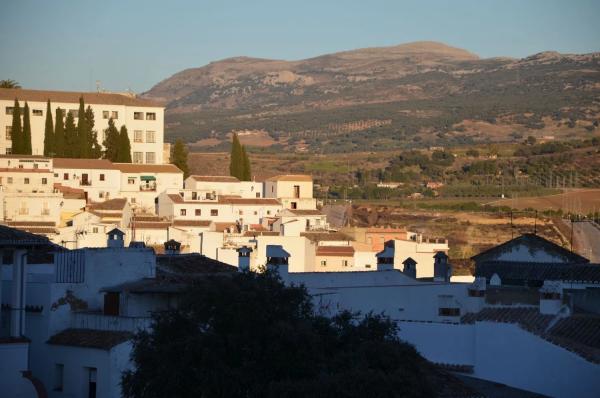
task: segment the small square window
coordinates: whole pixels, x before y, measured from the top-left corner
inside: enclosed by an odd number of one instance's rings
[[[134,120],[143,120],[144,118],[144,116],[143,112],[134,112]]]
[[[146,115],[146,120],[156,120],[156,113],[152,112],[147,112]]]
[[[42,185],[47,185],[47,178],[42,178]]]
[[[134,142],[138,142],[139,143],[143,142],[143,131],[141,130],[134,130]]]
[[[24,184],[29,184],[30,183],[30,179],[28,178],[24,178]]]
[[[195,216],[201,216],[201,209],[195,209]]]
[[[99,231],[98,227],[93,227],[92,230],[93,233],[98,233]]]
[[[153,131],[146,131],[146,142],[149,143],[154,143],[156,142],[155,137],[155,132]]]
[[[111,114],[111,118],[114,119],[118,119],[118,111],[112,111]]]
[[[7,179],[7,183],[10,184],[14,183],[13,182],[13,177],[8,177]]]
[[[218,216],[218,209],[211,209],[211,216]]]
[[[43,116],[43,111],[38,109],[33,109],[32,112],[33,116]]]
[[[101,181],[105,181],[105,174],[100,174],[99,179]]]
[[[102,111],[103,120],[104,119],[109,119],[110,115],[110,112],[108,111]]]
[[[5,110],[6,115],[12,115],[14,111],[14,107],[6,107]]]
[[[64,173],[63,176],[63,180],[69,180],[69,175],[68,173]]]
[[[186,216],[186,209],[180,209],[180,215],[182,216]]]
[[[147,152],[146,155],[146,163],[149,164],[154,164],[155,162],[155,153],[153,152]]]
[[[5,154],[9,155],[12,154],[12,148],[6,148],[5,150]]]
[[[327,261],[326,260],[322,260],[321,262],[321,266],[325,267],[327,265]]]
[[[135,177],[129,177],[128,180],[128,185],[134,185],[136,180]]]

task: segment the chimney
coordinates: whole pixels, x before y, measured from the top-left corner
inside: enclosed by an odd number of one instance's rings
[[[403,272],[406,275],[412,278],[416,279],[416,273],[417,275],[416,267],[417,263],[415,260],[410,257],[408,257],[408,258],[404,260],[402,264],[404,265]]]
[[[124,246],[124,232],[117,228],[113,229],[107,233],[107,247],[112,248],[123,248]]]
[[[377,271],[386,271],[394,269],[394,262],[395,248],[394,241],[390,240],[385,243],[384,250],[376,254],[377,262]]]
[[[164,244],[165,254],[170,255],[176,255],[180,254],[181,244],[181,243],[172,239],[170,240],[165,242]]]
[[[541,314],[550,315],[554,315],[558,314],[562,306],[562,288],[561,281],[551,281],[545,280],[543,286],[539,289],[540,295],[540,302],[539,306]]]
[[[433,256],[434,260],[434,281],[449,282],[451,274],[451,268],[448,263],[448,257],[443,251],[439,251]]]
[[[248,272],[250,269],[250,255],[253,250],[247,246],[243,246],[243,247],[237,249],[238,255],[238,271],[241,272]]]
[[[285,251],[281,245],[266,245],[266,253],[267,261],[266,266],[267,270],[272,271],[278,272],[281,277],[283,278],[288,274],[289,270],[288,260],[291,255],[286,251]]]
[[[471,283],[467,289],[468,296],[466,301],[467,307],[467,312],[476,313],[482,310],[485,305],[486,281],[486,277],[476,277],[474,281]]]

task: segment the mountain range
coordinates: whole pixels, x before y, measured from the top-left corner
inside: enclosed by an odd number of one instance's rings
[[[305,151],[371,151],[419,146],[505,141],[520,138],[525,134],[563,136],[593,133],[600,118],[600,53],[580,54],[540,53],[521,59],[503,57],[483,59],[468,51],[435,42],[416,42],[390,47],[367,48],[329,54],[303,60],[289,61],[242,57],[229,58],[200,67],[183,70],[157,84],[141,96],[166,102],[166,139],[181,138],[201,149],[223,149],[232,131],[240,132],[248,144],[276,150]]]

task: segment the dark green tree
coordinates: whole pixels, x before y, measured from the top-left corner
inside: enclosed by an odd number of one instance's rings
[[[242,176],[241,180],[246,181],[250,181],[251,179],[251,167],[249,158],[244,146],[242,146]]]
[[[12,125],[11,135],[12,143],[12,153],[18,154],[22,154],[23,146],[21,116],[21,112],[19,103],[16,98],[13,106]]]
[[[91,131],[88,127],[87,122],[86,111],[84,103],[83,97],[80,97],[79,102],[78,118],[77,131],[78,157],[83,158],[90,158],[91,148]]]
[[[365,316],[345,312],[331,318],[316,315],[305,287],[285,287],[278,278],[268,272],[264,274],[238,273],[202,278],[180,298],[179,307],[155,314],[152,330],[138,332],[134,338],[132,355],[133,369],[125,372],[122,379],[123,395],[128,398],[183,397],[347,397],[435,397],[446,385],[435,368],[420,356],[414,348],[398,340],[396,324],[384,316],[369,314]]]
[[[131,152],[131,146],[129,138],[127,129],[125,125],[122,125],[120,130],[119,139],[119,144],[117,154],[118,162],[125,163],[132,163]]]
[[[54,153],[54,157],[65,157],[65,132],[63,111],[59,106],[56,110],[55,118],[54,139],[53,149]]]
[[[47,101],[46,118],[45,124],[44,143],[44,156],[53,156],[54,152],[54,127],[52,118],[52,114],[50,100]]]
[[[32,153],[31,125],[30,122],[30,110],[27,102],[25,102],[23,119],[22,142],[23,147],[22,148],[22,154],[31,155]]]
[[[114,122],[112,118],[109,119],[107,130],[106,128],[105,133],[105,139],[103,143],[104,149],[104,158],[116,162],[117,160],[118,150],[120,142],[120,137],[118,129],[115,126]]]
[[[98,141],[97,131],[94,130],[95,122],[95,117],[93,111],[90,106],[88,106],[85,113],[86,123],[91,144],[89,158],[95,159],[99,159],[102,155],[102,149]]]
[[[230,175],[235,177],[239,179],[243,179],[243,160],[242,147],[236,133],[233,134],[231,151],[230,156]]]
[[[79,150],[77,132],[77,128],[75,124],[74,117],[72,112],[67,112],[67,115],[65,121],[64,135],[65,139],[64,153],[63,156],[67,158],[75,158],[79,157]]]
[[[186,146],[181,139],[177,139],[173,147],[171,158],[171,163],[178,167],[184,174],[184,178],[187,178],[189,176],[188,157],[188,151]]]

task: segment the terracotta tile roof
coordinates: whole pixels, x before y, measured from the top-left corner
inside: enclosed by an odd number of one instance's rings
[[[129,224],[129,228],[131,228],[135,225],[135,229],[157,229],[159,230],[163,229],[167,230],[171,223],[167,221],[154,221],[156,222],[150,221],[137,221],[136,219],[135,223],[131,223]]]
[[[47,169],[24,168],[20,168],[16,167],[18,168],[0,168],[0,172],[17,173],[28,173],[43,174],[47,174],[52,173],[51,171]]]
[[[355,240],[347,235],[340,232],[330,232],[332,233],[324,232],[302,232],[301,235],[314,242],[323,241],[350,241]]]
[[[13,227],[22,226],[53,227],[56,225],[53,221],[8,221],[5,223],[9,226],[15,226]]]
[[[30,101],[47,102],[45,101],[79,104],[79,97],[83,97],[85,104],[95,104],[118,105],[149,107],[164,107],[164,105],[158,102],[125,94],[111,93],[85,92],[52,91],[46,90],[11,89],[0,89],[0,99],[5,100],[13,100],[16,98],[20,101]]]
[[[119,170],[124,173],[178,173],[182,174],[183,173],[179,168],[172,164],[142,164],[120,163],[113,163],[114,168]]]
[[[51,345],[72,346],[77,347],[102,349],[107,351],[116,346],[129,340],[133,335],[132,333],[120,331],[107,331],[87,329],[67,329],[50,337],[50,339],[46,342]]]
[[[166,219],[162,217],[156,215],[150,214],[136,214],[135,217],[135,221],[166,221]]]
[[[118,210],[122,211],[128,201],[124,198],[117,198],[115,199],[108,200],[104,202],[99,202],[93,203],[89,205],[89,209],[95,211],[105,211]]]
[[[270,198],[242,198],[226,197],[220,196],[218,202],[222,204],[243,205],[271,205],[273,206],[282,204],[279,200]]]
[[[103,219],[114,218],[122,218],[123,215],[122,212],[97,212],[92,210],[90,213],[95,215]]]
[[[232,227],[236,228],[237,227],[236,223],[232,222],[215,222],[211,224],[215,225],[214,226],[214,230],[217,232],[223,232],[227,229],[231,228]]]
[[[174,194],[168,194],[169,199],[174,203],[185,203],[184,199],[180,196],[182,195]]]
[[[267,179],[266,181],[308,181],[312,182],[313,180],[312,176],[308,175],[293,175],[290,174],[286,175],[278,175]]]
[[[196,175],[192,175],[189,177],[197,181],[208,182],[240,182],[240,180],[235,177],[231,176],[206,176]]]
[[[300,210],[296,209],[294,210],[288,210],[288,211],[297,216],[322,216],[325,214],[318,210]]]
[[[84,159],[62,158],[54,158],[53,163],[54,169],[98,169],[117,170],[113,163],[106,159]]]
[[[185,227],[183,226],[192,227],[206,227],[210,226],[211,222],[212,221],[206,220],[174,220],[173,222],[173,226],[178,226]]]
[[[350,257],[354,257],[354,248],[351,246],[318,246],[316,250],[316,256],[333,256]]]
[[[264,236],[279,236],[279,232],[271,231],[246,231],[244,234],[245,237]]]
[[[249,226],[252,231],[268,231],[268,229],[262,225],[260,224],[250,224],[250,226]]]
[[[56,189],[63,194],[63,198],[70,199],[85,199],[85,190],[64,186],[59,183],[54,183],[54,189]]]

